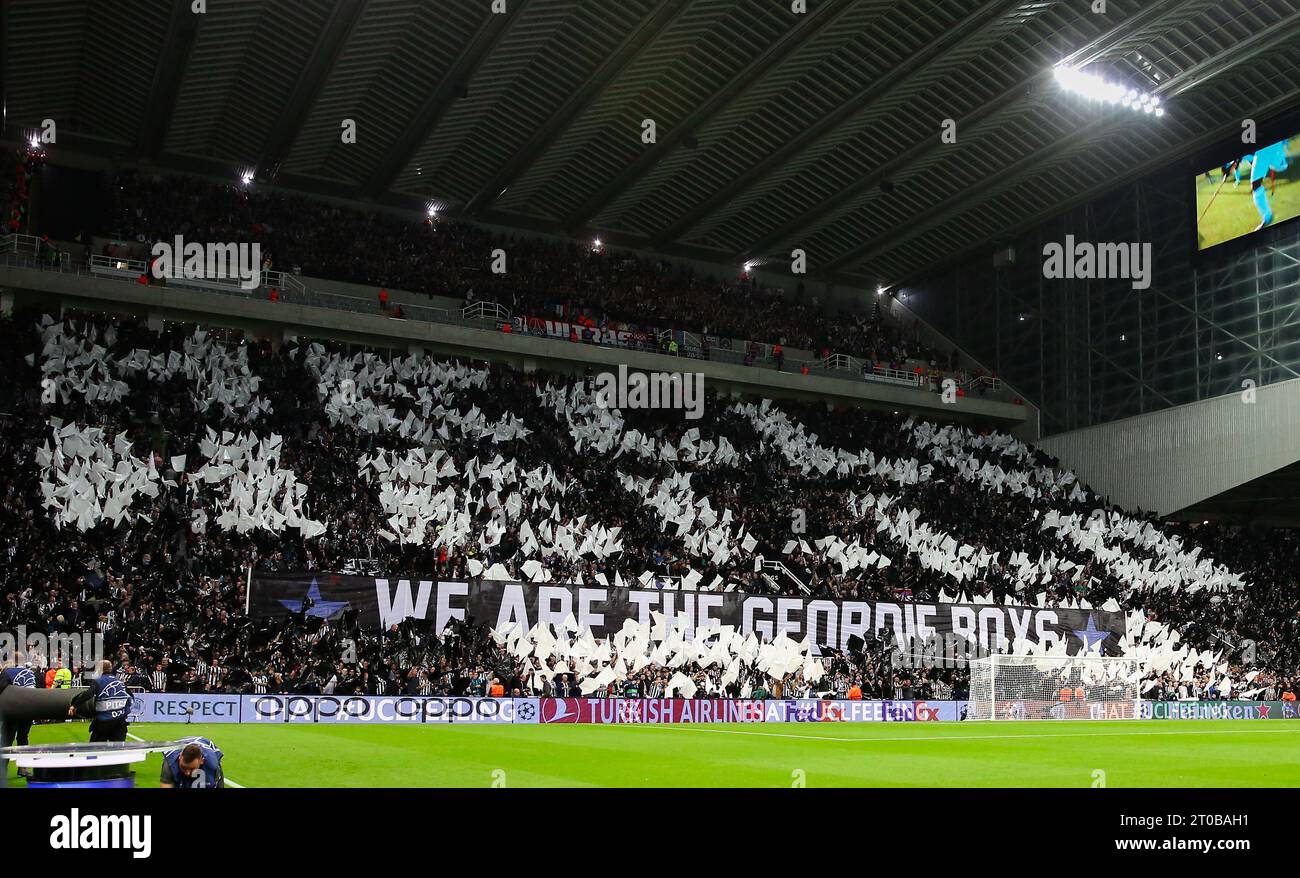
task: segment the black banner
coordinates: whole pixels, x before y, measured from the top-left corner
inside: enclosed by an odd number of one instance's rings
[[[1103,654],[1116,654],[1125,629],[1123,613],[1097,610],[1057,609],[987,605],[835,600],[791,595],[760,595],[737,592],[708,592],[492,581],[393,580],[366,576],[308,573],[253,577],[249,606],[252,616],[267,617],[303,612],[328,620],[351,608],[357,612],[363,627],[385,628],[406,618],[426,619],[440,631],[455,617],[499,628],[518,621],[526,630],[541,621],[557,626],[571,614],[580,627],[589,627],[597,639],[614,634],[628,618],[638,622],[652,621],[652,611],[671,618],[688,617],[681,626],[690,637],[696,628],[726,624],[770,638],[783,629],[792,640],[801,641],[810,629],[818,646],[846,651],[851,637],[880,632],[891,639],[915,645],[933,636],[956,634],[995,652],[1021,638],[1034,642],[1067,640],[1071,654],[1100,644]]]

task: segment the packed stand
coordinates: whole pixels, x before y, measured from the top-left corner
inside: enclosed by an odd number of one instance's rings
[[[0,389],[0,462],[6,474],[0,524],[6,628],[102,632],[136,684],[173,691],[463,693],[497,678],[506,692],[654,693],[671,684],[700,696],[719,692],[951,697],[965,691],[963,671],[901,671],[884,642],[862,642],[819,659],[792,651],[792,671],[775,676],[747,665],[724,681],[718,665],[686,666],[689,685],[653,662],[604,682],[544,676],[506,647],[510,634],[472,628],[438,633],[408,621],[382,632],[362,631],[354,615],[325,621],[301,611],[268,621],[245,617],[242,571],[342,571],[363,561],[381,574],[417,571],[446,579],[504,578],[520,581],[583,581],[765,592],[780,588],[756,570],[755,557],[780,558],[815,595],[839,598],[1078,606],[1147,611],[1128,643],[1156,663],[1146,697],[1176,697],[1179,687],[1226,696],[1224,644],[1252,637],[1289,645],[1300,607],[1293,577],[1298,545],[1281,539],[1245,550],[1205,529],[1179,534],[1109,508],[1038,452],[1009,437],[812,404],[706,398],[702,419],[686,421],[679,410],[613,410],[597,404],[590,381],[304,341],[278,348],[191,326],[154,332],[131,320],[83,316],[60,323],[42,315],[0,320],[6,381]],[[1258,697],[1293,685],[1297,655],[1277,645],[1254,669],[1232,661],[1235,693]],[[629,659],[656,644],[622,643]],[[807,526],[792,540],[791,521],[801,514]]]
[[[483,227],[431,217],[419,222],[385,213],[362,211],[252,185],[242,186],[183,176],[158,176],[125,170],[116,181],[113,233],[134,244],[143,259],[150,243],[180,235],[192,240],[260,243],[267,268],[359,284],[504,305],[514,314],[606,328],[685,330],[730,346],[732,339],[812,351],[814,355],[849,354],[885,367],[902,368],[913,358],[939,370],[956,369],[955,357],[919,343],[915,331],[901,331],[876,307],[868,314],[825,315],[800,284],[790,299],[780,289],[764,288],[754,274],[738,272],[736,277],[706,277],[688,266],[599,246],[495,232]],[[507,272],[495,275],[488,267],[497,247],[507,254]]]

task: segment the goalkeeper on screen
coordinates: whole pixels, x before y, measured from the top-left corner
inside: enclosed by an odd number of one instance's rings
[[[1264,180],[1275,181],[1277,174],[1286,171],[1289,166],[1287,155],[1287,141],[1283,140],[1259,150],[1251,157],[1251,173],[1250,182],[1254,204],[1261,218],[1261,221],[1255,232],[1273,223],[1273,214],[1269,196],[1264,186]]]

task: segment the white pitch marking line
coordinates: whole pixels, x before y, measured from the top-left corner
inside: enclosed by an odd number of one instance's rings
[[[243,786],[226,777],[225,780],[225,784],[234,788],[244,788]],[[143,742],[143,739],[133,734],[128,732],[127,737],[139,742]]]
[[[680,725],[622,724],[626,727],[653,728],[668,731],[681,731],[792,738],[808,741],[822,741],[852,743],[974,740],[1075,738],[1080,737],[1111,737],[1197,735],[1292,733],[1300,732],[1300,727],[1287,729],[1255,729],[1167,731],[1141,731],[1097,733],[1025,734],[1003,735],[951,735],[875,738],[853,738],[723,729],[694,728]]]

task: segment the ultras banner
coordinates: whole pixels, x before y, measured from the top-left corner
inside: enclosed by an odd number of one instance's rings
[[[261,618],[306,610],[312,616],[330,618],[350,609],[357,612],[364,627],[385,628],[406,618],[427,619],[440,631],[453,619],[464,619],[498,628],[517,621],[526,629],[541,621],[557,625],[572,614],[580,626],[589,627],[597,639],[614,634],[628,618],[645,623],[653,610],[675,619],[685,613],[684,633],[690,638],[697,628],[726,624],[770,639],[780,630],[798,642],[811,630],[817,647],[848,650],[850,638],[875,633],[907,643],[922,643],[932,636],[959,635],[992,650],[1021,638],[1035,642],[1068,641],[1070,653],[1100,643],[1105,654],[1114,654],[1124,631],[1124,614],[1104,611],[958,604],[845,601],[794,596],[755,595],[738,592],[705,592],[489,581],[394,580],[362,576],[311,573],[276,576],[254,576],[249,601],[250,613]]]

